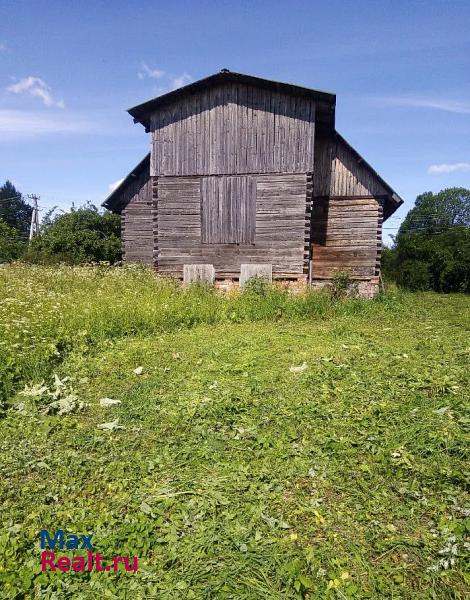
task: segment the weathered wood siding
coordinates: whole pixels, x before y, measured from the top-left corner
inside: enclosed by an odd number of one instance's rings
[[[318,137],[315,143],[315,165],[314,196],[380,196],[389,194],[382,183],[366,164],[360,161],[355,153],[338,137],[327,138],[323,137]]]
[[[370,278],[379,274],[381,239],[382,207],[379,201],[371,198],[323,198],[314,198],[312,212],[312,279],[332,278],[337,271],[348,271],[354,278]]]
[[[152,146],[150,174],[156,176],[262,173],[291,173],[312,171],[313,165],[315,123],[315,102],[310,98],[292,96],[283,92],[269,91],[247,85],[227,84],[202,91],[191,96],[176,101],[166,108],[160,108],[151,118]]]
[[[130,263],[141,262],[147,264],[153,265],[154,238],[153,223],[154,216],[152,194],[152,182],[147,173],[141,173],[127,189],[123,191],[123,194],[128,194],[130,198],[126,207],[121,213],[122,233],[123,261]]]
[[[379,274],[381,243],[381,226],[383,214],[381,198],[388,193],[375,173],[339,136],[334,135],[330,137],[317,137],[315,144],[315,151],[312,216],[311,222],[312,260],[312,279],[330,279],[337,271],[348,271],[354,278],[363,279],[373,278]]]
[[[205,244],[217,243],[228,244],[232,243],[245,244],[251,244],[255,243],[256,217],[256,177],[248,175],[241,176],[219,176],[205,177],[201,178],[201,241]]]
[[[272,263],[275,276],[303,276],[305,266],[304,245],[307,203],[306,188],[307,174],[262,175],[252,176],[256,186],[256,227],[254,244],[203,244],[201,234],[201,194],[203,186],[201,177],[161,177],[157,179],[157,189],[154,193],[158,207],[158,230],[156,244],[156,259],[158,271],[181,276],[184,264],[207,263],[214,265],[217,276],[239,276],[241,263]]]

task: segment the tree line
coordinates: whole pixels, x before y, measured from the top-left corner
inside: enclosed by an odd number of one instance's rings
[[[394,281],[401,287],[417,291],[433,290],[439,292],[470,292],[470,190],[463,188],[449,188],[435,194],[427,192],[418,196],[414,206],[408,213],[401,225],[391,248],[384,248],[382,255],[382,271],[384,278]]]
[[[432,290],[440,292],[470,292],[470,190],[463,188],[449,188],[435,194],[427,192],[418,196],[414,206],[408,213],[401,225],[391,248],[384,248],[382,254],[382,272],[385,279],[411,290]],[[107,211],[102,213],[92,203],[66,212],[49,211],[42,220],[40,234],[29,243],[28,239],[32,208],[24,197],[9,180],[0,189],[0,263],[18,260],[48,264],[60,263],[77,264],[104,261],[117,264],[121,258],[120,217]]]

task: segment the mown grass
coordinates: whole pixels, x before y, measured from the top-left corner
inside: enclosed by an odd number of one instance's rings
[[[468,588],[465,571],[466,539],[469,530],[468,481],[465,429],[468,424],[470,298],[466,297],[392,293],[373,302],[354,300],[335,302],[317,293],[294,298],[274,289],[228,297],[197,288],[185,291],[140,269],[11,267],[1,269],[2,329],[4,416],[0,423],[2,530],[0,537],[0,594],[6,598],[285,598],[464,598]],[[94,548],[105,556],[139,556],[139,573],[40,573],[38,532],[41,528],[93,533]],[[47,391],[32,397],[16,394],[25,384],[44,384],[54,390],[53,375],[72,378],[56,391],[87,403],[66,415],[44,414],[51,400]],[[98,401],[105,396],[122,402],[104,409]],[[117,421],[118,428],[104,432],[97,425]]]

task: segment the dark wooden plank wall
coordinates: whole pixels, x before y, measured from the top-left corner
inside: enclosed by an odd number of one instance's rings
[[[157,259],[159,272],[182,276],[183,264],[194,263],[208,263],[214,265],[217,276],[239,276],[241,263],[272,263],[274,275],[284,277],[302,277],[304,272],[304,243],[306,216],[306,174],[262,175],[255,176],[256,184],[256,226],[255,243],[251,245],[221,244],[202,244],[201,239],[201,177],[162,177],[157,180],[158,211]]]
[[[143,173],[125,190],[123,190],[123,194],[128,194],[130,198],[129,202],[121,214],[122,234],[123,261],[130,263],[141,262],[147,264],[153,265],[154,238],[153,227],[153,218],[154,216],[152,194],[152,182],[147,173]]]
[[[315,120],[315,104],[312,99],[292,96],[285,93],[268,91],[246,85],[228,84],[210,89],[178,101],[166,108],[161,108],[151,117],[152,150],[150,174],[156,176],[262,173],[291,173],[312,171],[314,146]]]

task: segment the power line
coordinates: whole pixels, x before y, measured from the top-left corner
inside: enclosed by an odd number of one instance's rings
[[[4,202],[13,200],[14,199],[22,198],[22,195],[16,195],[18,196],[14,196],[7,198],[0,198],[0,202]]]

